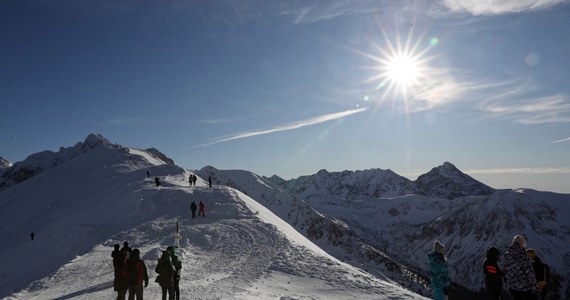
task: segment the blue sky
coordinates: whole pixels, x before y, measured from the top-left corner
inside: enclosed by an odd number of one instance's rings
[[[74,145],[91,133],[101,133],[115,143],[141,148],[156,147],[175,160],[177,164],[193,170],[209,165],[222,169],[244,169],[268,176],[276,174],[287,179],[324,170],[334,171],[376,168],[390,169],[411,179],[447,161],[494,188],[531,188],[570,193],[570,6],[568,1],[530,0],[481,1],[469,0],[417,1],[133,1],[0,1],[0,155],[15,163],[36,152]]]

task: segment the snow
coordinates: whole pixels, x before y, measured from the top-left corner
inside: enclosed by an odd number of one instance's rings
[[[195,187],[188,187],[188,178],[192,172],[164,162],[146,151],[114,146],[100,136],[90,136],[83,144],[54,153],[34,157],[34,162],[49,167],[34,176],[0,190],[0,227],[4,228],[0,240],[0,260],[4,262],[0,272],[0,299],[107,299],[115,297],[112,286],[113,275],[111,253],[113,245],[127,240],[131,246],[139,249],[148,269],[150,284],[145,290],[145,298],[158,299],[161,292],[155,278],[154,268],[162,250],[173,244],[176,222],[180,222],[181,239],[178,254],[183,262],[180,286],[182,298],[201,299],[425,299],[420,296],[332,257],[296,231],[288,224],[250,197],[230,187],[218,185],[208,189],[206,180],[200,177]],[[191,218],[188,207],[192,201],[206,203],[206,217]],[[154,183],[156,175],[163,184],[157,188]],[[30,241],[30,232],[35,232],[35,239]],[[30,160],[25,165],[34,166]]]

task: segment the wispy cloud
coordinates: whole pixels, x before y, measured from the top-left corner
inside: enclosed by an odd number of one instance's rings
[[[570,100],[568,96],[564,94],[557,94],[555,95],[545,96],[534,99],[527,99],[512,101],[500,101],[487,103],[480,107],[481,109],[495,116],[510,119],[517,123],[525,124],[529,125],[534,124],[557,123],[566,123],[570,122]]]
[[[475,15],[490,15],[512,13],[535,10],[540,9],[544,9],[565,1],[555,0],[502,0],[498,1],[488,0],[443,0],[439,2],[453,12],[458,12],[462,13],[466,12]]]
[[[562,142],[566,142],[570,141],[570,137],[566,138],[558,140],[551,142],[551,144],[562,143]]]
[[[385,3],[374,0],[355,1],[349,0],[339,0],[333,1],[327,0],[319,2],[316,1],[304,2],[306,5],[300,8],[288,9],[281,12],[282,15],[289,15],[293,17],[293,22],[296,24],[305,24],[329,20],[338,17],[346,15],[359,15],[379,12],[386,10],[387,6]]]
[[[238,133],[229,137],[219,139],[213,142],[199,145],[193,148],[208,146],[224,142],[246,138],[278,132],[292,130],[317,124],[338,119],[355,114],[363,112],[367,110],[367,108],[358,108],[330,114],[323,115],[304,120],[297,122],[276,127],[271,129]]]
[[[521,175],[528,174],[570,174],[570,168],[566,167],[555,168],[551,167],[540,167],[538,168],[496,168],[488,169],[468,170],[464,173],[471,174],[523,174]]]

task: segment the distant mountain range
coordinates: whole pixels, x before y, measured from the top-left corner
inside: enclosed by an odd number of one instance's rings
[[[212,177],[215,184],[237,189],[266,207],[320,247],[336,258],[363,269],[380,278],[397,283],[417,293],[428,295],[427,256],[435,239],[446,244],[452,280],[458,289],[476,298],[478,292],[483,286],[482,262],[488,247],[495,246],[504,250],[515,234],[524,234],[527,238],[529,247],[535,248],[542,259],[552,267],[556,285],[553,289],[561,298],[570,297],[567,280],[560,275],[570,274],[570,195],[524,189],[508,190],[496,190],[463,173],[451,163],[445,162],[412,181],[389,170],[377,169],[357,171],[330,172],[322,170],[313,175],[286,180],[276,176],[266,177],[244,170],[221,170],[208,166],[192,172],[203,178]],[[67,164],[66,168],[79,168],[80,172],[89,172],[89,168],[106,168],[111,155],[116,162],[114,168],[137,169],[152,167],[163,177],[173,170],[183,170],[157,149],[138,150],[111,143],[101,135],[91,135],[83,142],[57,152],[45,151],[32,155],[25,160],[0,170],[0,193],[55,167]],[[81,154],[87,151],[102,151],[100,145],[104,145],[104,161],[80,162]],[[42,181],[54,182],[58,179],[41,177]],[[128,158],[143,155],[145,160]],[[160,165],[169,166],[161,169]]]

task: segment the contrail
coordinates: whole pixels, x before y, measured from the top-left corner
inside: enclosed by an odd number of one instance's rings
[[[566,139],[557,140],[550,143],[552,144],[559,143],[563,142],[570,141],[570,136],[569,138],[564,138]]]
[[[305,120],[300,121],[285,125],[276,127],[271,129],[256,131],[245,132],[239,133],[229,137],[225,138],[209,143],[198,145],[192,148],[203,147],[229,141],[251,137],[261,135],[269,134],[277,132],[286,131],[300,128],[313,125],[319,124],[325,122],[342,118],[347,116],[366,111],[369,108],[358,108],[336,113],[329,114],[315,117]]]

